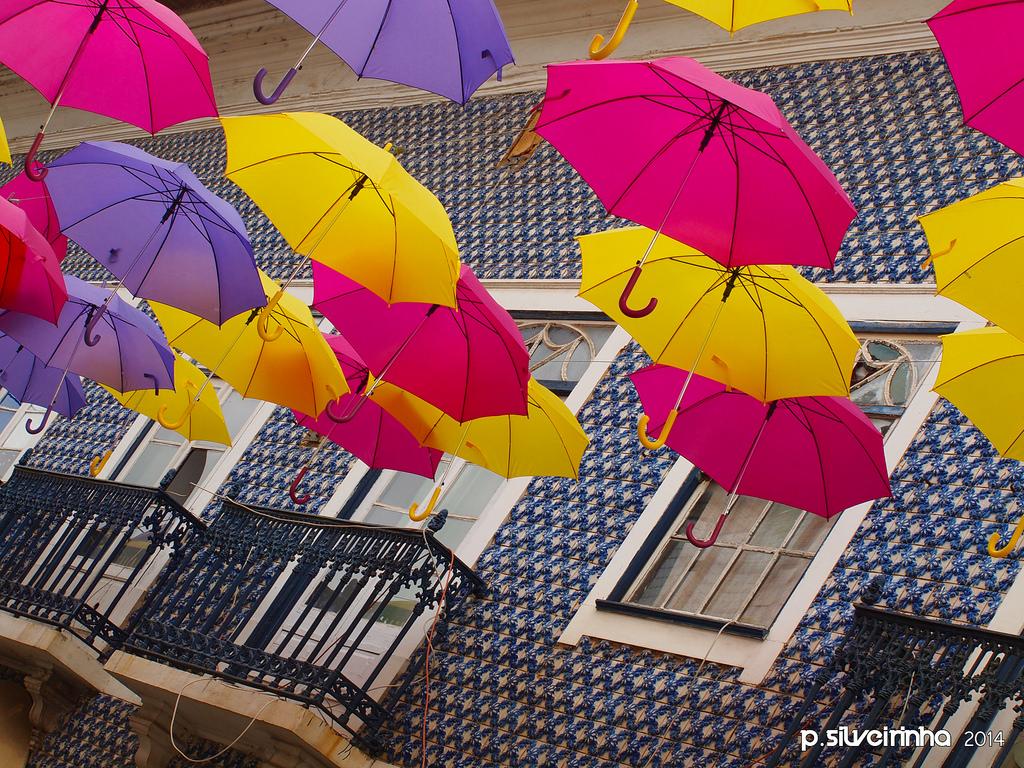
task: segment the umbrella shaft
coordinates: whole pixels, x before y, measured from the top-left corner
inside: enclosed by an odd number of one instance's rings
[[[704,151],[704,146],[695,154],[687,171],[678,187],[670,204],[658,228],[655,232],[642,257],[637,263],[638,266],[643,266],[650,255],[668,223],[673,213],[685,187],[693,173],[697,163]]]
[[[708,329],[696,356],[694,362],[691,366],[674,406],[672,410],[678,410],[681,406],[695,373],[696,369],[700,364],[702,360],[718,323],[724,310],[726,300],[724,299],[719,303],[714,317]]]
[[[107,7],[109,0],[104,0],[100,6],[91,24],[75,52],[59,88],[46,119],[41,127],[41,132],[45,133],[63,96],[71,78],[88,43],[98,26]]]
[[[774,413],[777,405],[777,401],[773,401],[768,407],[763,421],[757,433],[748,450],[743,463],[736,479],[725,509],[724,516],[730,513],[740,497],[739,488],[752,460],[754,454],[768,424],[768,422]]]
[[[297,70],[301,68],[305,60],[340,13],[346,4],[347,0],[342,0],[337,7],[324,24],[300,57],[299,57],[294,68]]]

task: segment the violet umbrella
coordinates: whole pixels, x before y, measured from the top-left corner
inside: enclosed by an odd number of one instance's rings
[[[45,407],[52,400],[54,391],[59,392],[53,404],[53,410],[69,419],[87,404],[81,378],[72,374],[65,377],[60,369],[47,366],[20,343],[0,333],[0,386],[16,400]]]
[[[801,509],[828,519],[850,507],[891,494],[881,432],[850,399],[835,397],[803,397],[764,402],[701,376],[694,376],[666,442],[732,494],[709,540],[697,539],[692,522],[686,529],[687,539],[697,547],[707,548],[715,542],[740,495],[751,496]],[[655,365],[630,375],[650,420],[661,429],[688,372],[676,368]]]
[[[134,125],[154,134],[166,127],[192,119],[217,115],[207,56],[190,29],[175,13],[155,0],[6,0],[0,10],[0,61],[36,88],[52,106],[25,159],[25,171],[35,180],[40,180],[47,170],[35,166],[34,159],[58,105],[89,111]]]
[[[241,313],[267,304],[244,222],[232,206],[208,190],[186,165],[160,159],[132,146],[115,142],[84,142],[51,164],[47,185],[63,231],[117,277],[120,283],[136,296],[173,306],[219,325]],[[105,306],[95,313],[86,329],[86,344],[93,344],[92,331],[106,310]]]
[[[325,337],[328,344],[334,352],[344,373],[351,392],[332,402],[318,418],[293,410],[297,423],[339,445],[371,468],[392,470],[410,473],[433,479],[443,454],[440,450],[423,446],[403,424],[375,401],[370,400],[363,404],[357,402],[371,380],[369,369],[352,346],[341,335],[333,334]],[[292,501],[300,506],[307,503],[311,496],[298,493],[298,487],[318,453],[325,443],[321,442],[293,480],[289,492]],[[355,409],[354,417],[346,420],[337,414],[343,414]]]
[[[464,104],[482,84],[497,72],[500,80],[502,67],[513,62],[513,56],[499,15],[492,0],[418,0],[414,2],[393,3],[389,0],[268,0],[270,4],[282,11],[315,36],[312,41],[272,94],[266,95],[262,88],[268,70],[261,68],[253,83],[254,96],[263,104],[272,104],[279,99],[318,42],[322,42],[353,69],[357,76],[396,82],[432,92]]]
[[[955,0],[929,20],[928,24],[939,43],[958,92],[966,124],[994,138],[1019,153],[1024,152],[1024,62],[1020,54],[1020,33],[1024,26],[1024,0]]]
[[[662,233],[693,247],[727,267],[763,264],[790,264],[831,268],[856,210],[829,169],[799,137],[768,95],[734,84],[691,59],[679,57],[640,62],[575,62],[549,66],[547,91],[536,132],[555,146],[587,181],[609,212],[655,230],[621,297],[620,308],[630,317],[643,317],[655,310],[657,298],[638,310],[627,304],[650,253]]]
[[[30,314],[50,323],[55,323],[67,298],[64,276],[60,270],[59,261],[45,238],[32,224],[26,212],[6,199],[0,197],[0,283],[0,308]]]
[[[68,240],[60,230],[60,225],[45,181],[34,181],[22,173],[0,188],[0,195],[19,207],[26,213],[30,222],[46,239],[50,244],[59,262],[66,257]]]
[[[329,319],[359,354],[377,379],[358,402],[364,402],[377,384],[386,381],[434,405],[460,423],[487,416],[526,415],[529,374],[529,355],[517,327],[508,312],[499,305],[464,264],[456,289],[457,308],[407,302],[391,305],[361,285],[321,264],[314,261],[314,306]]]
[[[118,297],[110,298],[110,291],[67,275],[68,298],[55,325],[30,315],[8,311],[0,314],[0,331],[24,346],[45,364],[62,370],[65,376],[72,372],[106,385],[120,392],[151,388],[173,388],[174,357],[161,330],[153,320]],[[105,303],[107,307],[99,326],[102,331],[98,343],[92,347],[83,344],[85,329],[91,318]],[[42,430],[54,408],[60,391],[56,390],[39,425],[26,424],[26,428],[35,435]]]

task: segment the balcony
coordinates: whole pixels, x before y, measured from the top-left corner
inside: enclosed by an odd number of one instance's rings
[[[1000,766],[1017,764],[1010,760],[1024,727],[1024,638],[920,617],[874,607],[881,589],[874,583],[855,609],[853,625],[832,659],[811,681],[803,703],[766,766],[816,767],[889,766],[967,768],[984,748],[983,765]],[[867,744],[828,746],[825,733],[845,727],[852,731],[914,729],[951,732],[950,745],[939,744],[929,735],[906,735],[877,746]],[[995,736],[992,724],[999,712],[1009,709],[1016,715],[1009,730]],[[993,733],[997,741],[981,744],[979,734]],[[810,748],[801,750],[801,740]]]

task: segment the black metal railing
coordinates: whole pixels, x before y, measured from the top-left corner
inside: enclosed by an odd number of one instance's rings
[[[1024,638],[963,625],[928,619],[875,607],[880,587],[875,583],[855,607],[852,628],[828,665],[821,669],[810,684],[803,703],[767,764],[768,768],[781,765],[808,768],[827,765],[845,768],[867,764],[878,767],[902,765],[920,768],[937,751],[947,757],[942,764],[948,768],[966,764],[981,744],[972,742],[1000,710],[1011,706],[1017,716],[1010,733],[997,734],[1001,752],[992,765],[1002,766],[1024,729]],[[973,720],[957,743],[955,733],[943,744],[952,716],[969,701],[975,707]],[[854,731],[883,732],[874,746],[867,740],[855,745],[841,734],[843,725]]]
[[[396,678],[399,688],[409,684],[416,673],[405,661],[423,638],[422,630],[441,601],[448,610],[470,591],[479,593],[485,588],[477,576],[434,537],[440,525],[428,530],[389,528],[262,508],[247,507],[227,499],[213,522],[162,575],[129,628],[124,650],[170,665],[243,683],[320,709],[364,746],[375,748],[375,734],[388,715],[377,696]]]
[[[0,488],[0,609],[16,615],[28,617],[74,633],[104,657],[110,654],[124,638],[120,626],[138,601],[148,578],[154,578],[154,558],[160,549],[177,550],[203,525],[163,491],[171,475],[156,490],[17,466],[8,482]]]

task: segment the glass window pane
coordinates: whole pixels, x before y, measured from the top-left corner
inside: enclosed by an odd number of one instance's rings
[[[673,609],[697,613],[701,613],[705,603],[716,582],[734,556],[736,549],[714,546],[700,552],[694,565],[687,574],[679,588],[669,601],[666,607]]]
[[[438,540],[450,549],[456,549],[466,536],[473,526],[475,520],[466,520],[449,517],[441,530],[437,535]],[[408,517],[406,523],[408,525]]]
[[[743,623],[766,628],[772,623],[787,600],[807,567],[809,559],[787,556],[782,556],[775,564],[741,617]]]
[[[645,580],[640,585],[631,601],[650,606],[660,606],[665,603],[671,591],[698,554],[698,550],[687,543],[672,539],[666,548],[658,565],[650,571]]]
[[[736,618],[749,598],[753,584],[757,583],[773,559],[772,554],[750,551],[745,551],[740,555],[704,611],[708,615],[728,620]]]
[[[478,518],[504,481],[502,477],[475,465],[465,465],[441,499],[438,508],[447,509],[450,515],[474,519]]]
[[[401,508],[406,508],[413,503],[419,501],[430,491],[433,481],[423,477],[406,473],[397,473],[388,483],[379,498],[379,502]]]
[[[156,442],[150,442],[145,446],[137,459],[121,480],[126,483],[145,486],[156,487],[159,483],[179,449],[177,445],[172,445]]]
[[[224,416],[230,435],[234,438],[245,425],[259,406],[261,401],[242,397],[238,392],[232,391],[222,406]]]
[[[750,540],[750,545],[767,548],[777,548],[782,547],[799,518],[805,513],[801,510],[780,504],[773,504],[769,509],[763,520]]]
[[[712,482],[708,486],[687,517],[687,521],[677,535],[682,536],[689,522],[696,520],[695,535],[701,539],[710,535],[728,502],[729,494],[722,486]],[[721,544],[741,544],[746,542],[751,532],[767,505],[765,501],[748,497],[740,497],[729,516],[718,539]]]
[[[197,448],[190,450],[187,456],[180,466],[173,480],[168,487],[167,492],[180,503],[184,504],[195,489],[196,485],[202,485],[203,478],[216,463],[221,453]]]
[[[380,506],[374,505],[370,509],[364,521],[372,524],[396,527],[406,527],[410,521],[407,512],[388,509]]]
[[[816,552],[821,545],[837,518],[834,518],[830,521],[815,514],[806,514],[786,547],[788,551]]]

